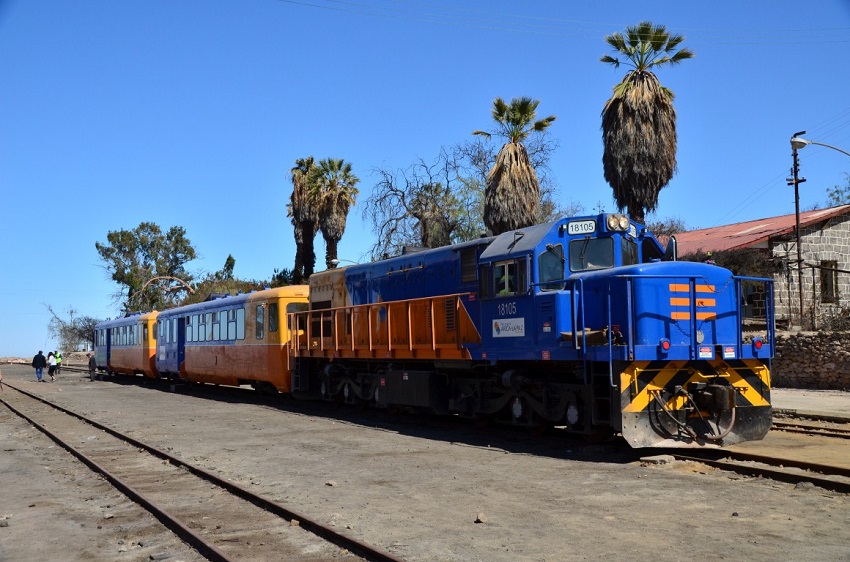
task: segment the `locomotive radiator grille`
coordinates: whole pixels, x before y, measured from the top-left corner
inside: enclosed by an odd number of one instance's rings
[[[684,361],[667,361],[635,362],[621,373],[621,403],[624,412],[641,412],[646,410],[655,399],[655,395],[664,390],[668,391],[667,407],[672,410],[678,410],[685,406],[686,400],[684,396],[674,396],[674,388],[681,387],[687,389],[690,383],[706,382],[719,377],[736,389],[736,407],[757,406],[770,406],[769,398],[770,384],[769,369],[759,360],[743,360],[726,362]]]

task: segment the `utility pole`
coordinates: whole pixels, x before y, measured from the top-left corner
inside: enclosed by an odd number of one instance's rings
[[[797,148],[792,142],[793,169],[792,167],[793,177],[787,179],[788,185],[793,185],[795,196],[796,234],[798,281],[800,326],[802,330],[804,326],[804,317],[803,276],[803,264],[801,244],[800,221],[800,207],[799,184],[807,180],[799,177],[799,164]],[[807,133],[804,131],[798,131],[792,137],[792,139],[799,137]]]

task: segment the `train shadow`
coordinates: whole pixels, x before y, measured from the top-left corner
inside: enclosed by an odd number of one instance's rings
[[[237,404],[247,404],[292,414],[317,417],[366,428],[393,432],[410,437],[499,452],[586,462],[623,464],[635,462],[649,454],[658,454],[657,450],[633,449],[620,437],[613,437],[597,443],[559,428],[549,428],[541,434],[522,427],[495,423],[481,428],[471,420],[457,416],[440,416],[422,413],[394,413],[380,408],[362,408],[345,404],[337,405],[330,402],[298,400],[286,395],[261,393],[249,387],[234,387],[194,383],[174,382],[137,376],[105,376],[101,379],[112,384],[142,386],[153,391],[185,394],[201,399]]]

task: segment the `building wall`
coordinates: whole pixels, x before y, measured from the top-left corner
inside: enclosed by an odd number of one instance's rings
[[[778,333],[775,358],[772,363],[772,386],[782,388],[800,388],[850,390],[850,332],[799,332],[799,333]]]
[[[802,326],[808,329],[821,327],[829,316],[844,314],[850,307],[850,273],[838,273],[836,287],[837,297],[834,303],[824,303],[821,291],[821,277],[827,273],[810,265],[819,266],[825,261],[835,261],[839,270],[850,271],[850,214],[828,220],[815,226],[801,229],[801,247],[804,264],[803,273],[803,302],[804,322],[800,322],[800,310],[798,282],[796,236],[792,234],[785,240],[772,240],[771,255],[788,266],[775,276],[774,291],[776,302],[776,317],[778,326]]]

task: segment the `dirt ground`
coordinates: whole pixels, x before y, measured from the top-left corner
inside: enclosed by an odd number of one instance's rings
[[[850,560],[850,496],[815,488],[749,478],[684,463],[653,464],[607,456],[605,446],[580,454],[558,438],[510,435],[427,419],[386,423],[386,417],[345,410],[340,415],[283,399],[277,404],[214,399],[202,392],[171,393],[166,389],[109,381],[88,383],[87,374],[63,372],[53,384],[38,384],[28,366],[0,365],[5,381],[38,393],[244,485],[309,516],[342,527],[348,533],[411,561],[687,560]],[[35,429],[0,405],[0,560],[199,560],[199,556]],[[15,392],[8,390],[0,397],[11,400]]]

